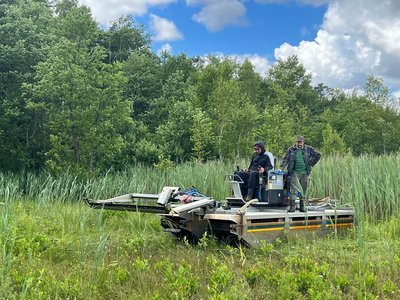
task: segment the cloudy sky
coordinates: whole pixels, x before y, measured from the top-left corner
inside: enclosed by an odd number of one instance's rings
[[[98,22],[103,26],[123,15],[132,14],[136,22],[144,25],[147,32],[152,34],[154,52],[163,50],[175,55],[183,52],[190,56],[198,55],[203,56],[208,54],[217,55],[235,56],[240,60],[249,59],[260,73],[264,73],[277,59],[296,54],[303,64],[313,75],[313,84],[322,83],[332,87],[350,89],[356,86],[363,87],[369,75],[380,76],[396,95],[400,97],[400,0],[79,0],[83,4],[89,6]]]

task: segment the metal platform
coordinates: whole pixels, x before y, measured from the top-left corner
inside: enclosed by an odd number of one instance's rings
[[[123,210],[127,211],[157,213],[161,219],[161,225],[165,231],[179,238],[187,238],[191,241],[198,241],[206,233],[215,236],[220,240],[233,244],[241,243],[254,247],[259,247],[262,241],[271,242],[284,235],[305,235],[318,233],[322,235],[335,230],[340,230],[353,227],[355,214],[353,208],[343,209],[335,209],[336,202],[325,199],[307,206],[307,212],[301,212],[297,211],[292,213],[287,212],[287,205],[272,206],[267,202],[261,202],[256,199],[246,202],[237,195],[226,199],[228,205],[222,206],[220,202],[210,197],[192,197],[190,203],[181,200],[181,195],[178,187],[164,187],[160,194],[128,194],[104,200],[94,200],[86,199],[86,203],[93,208],[98,209]]]

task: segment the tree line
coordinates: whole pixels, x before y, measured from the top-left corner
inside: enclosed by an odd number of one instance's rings
[[[129,16],[123,16],[113,22],[109,28],[103,29],[96,23],[89,8],[78,4],[77,0],[4,0],[0,6],[0,171],[47,170],[59,172],[67,168],[79,174],[95,174],[111,168],[118,169],[137,163],[157,165],[194,160],[233,159],[248,156],[256,139],[265,141],[269,150],[279,157],[293,141],[294,135],[300,133],[306,136],[307,142],[320,149],[323,154],[350,153],[357,155],[364,153],[380,154],[399,151],[400,141],[400,119],[398,103],[380,77],[369,76],[362,90],[347,92],[329,87],[322,83],[316,86],[311,85],[312,76],[295,56],[277,61],[265,74],[259,75],[249,61],[240,62],[229,58],[205,57],[189,57],[183,53],[175,56],[165,53],[158,55],[151,50],[151,36]]]

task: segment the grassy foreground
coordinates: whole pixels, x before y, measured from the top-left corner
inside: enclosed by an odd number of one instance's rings
[[[176,240],[161,230],[158,217],[154,215],[95,211],[77,203],[43,205],[30,201],[18,201],[1,208],[2,215],[0,288],[2,299],[215,299],[289,299],[390,298],[397,299],[400,295],[400,275],[398,271],[400,264],[400,223],[397,218],[374,226],[365,224],[363,243],[359,244],[356,231],[349,231],[345,237],[331,236],[323,239],[307,240],[298,239],[282,240],[258,249],[233,248],[215,243],[211,238],[204,238],[199,245],[194,246]]]
[[[162,231],[157,215],[92,210],[79,201],[86,195],[101,198],[132,192],[158,192],[163,185],[196,186],[203,192],[222,200],[229,188],[223,183],[223,175],[229,173],[231,167],[219,162],[203,165],[192,164],[164,172],[139,167],[124,173],[110,174],[100,179],[81,182],[67,174],[59,179],[47,174],[18,176],[4,174],[0,176],[0,298],[5,299],[240,299],[333,299],[375,298],[398,299],[400,295],[400,233],[398,173],[400,169],[399,156],[340,158],[327,158],[313,171],[312,196],[323,196],[330,194],[344,202],[348,201],[356,207],[359,227],[340,237],[334,235],[321,239],[282,239],[258,249],[233,248],[216,242],[205,236],[199,244],[194,246],[182,241],[178,241]]]

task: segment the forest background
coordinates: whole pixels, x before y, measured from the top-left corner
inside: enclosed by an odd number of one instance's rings
[[[298,132],[306,137],[306,142],[321,150],[322,154],[349,153],[354,155],[391,153],[399,151],[400,135],[399,99],[394,97],[381,78],[370,75],[364,87],[346,91],[335,89],[321,83],[316,86],[311,85],[311,76],[295,56],[279,61],[264,74],[257,73],[249,60],[241,63],[228,58],[204,57],[189,57],[183,53],[176,56],[165,53],[158,55],[151,51],[151,36],[129,16],[123,16],[106,29],[101,29],[94,19],[89,8],[78,4],[75,0],[50,1],[46,0],[7,0],[0,3],[0,151],[0,170],[18,172],[23,170],[36,171],[45,169],[57,173],[66,169],[80,176],[95,176],[111,168],[119,170],[139,163],[163,168],[185,161],[231,160],[250,156],[255,140],[265,140],[269,151],[280,157]]]
[[[312,87],[311,76],[295,56],[279,61],[264,74],[257,73],[249,60],[241,63],[228,58],[157,55],[151,51],[151,36],[129,16],[118,19],[107,29],[100,28],[87,7],[78,5],[76,0],[1,0],[0,8],[0,299],[377,299],[400,299],[400,226],[399,217],[400,114],[399,99],[395,99],[381,78],[371,74],[363,87],[349,91],[338,90],[322,84]],[[264,140],[269,151],[279,158],[299,133],[306,137],[306,142],[320,150],[324,157],[314,170],[310,190],[314,196],[331,196],[355,207],[357,224],[344,238],[334,234],[323,240],[279,239],[273,244],[264,243],[260,249],[231,248],[204,236],[197,246],[176,240],[163,233],[158,216],[90,209],[81,202],[85,196],[101,199],[129,192],[159,192],[162,186],[198,187],[206,194],[222,200],[228,193],[228,186],[223,184],[223,176],[232,170],[234,160],[244,168],[256,140]]]

